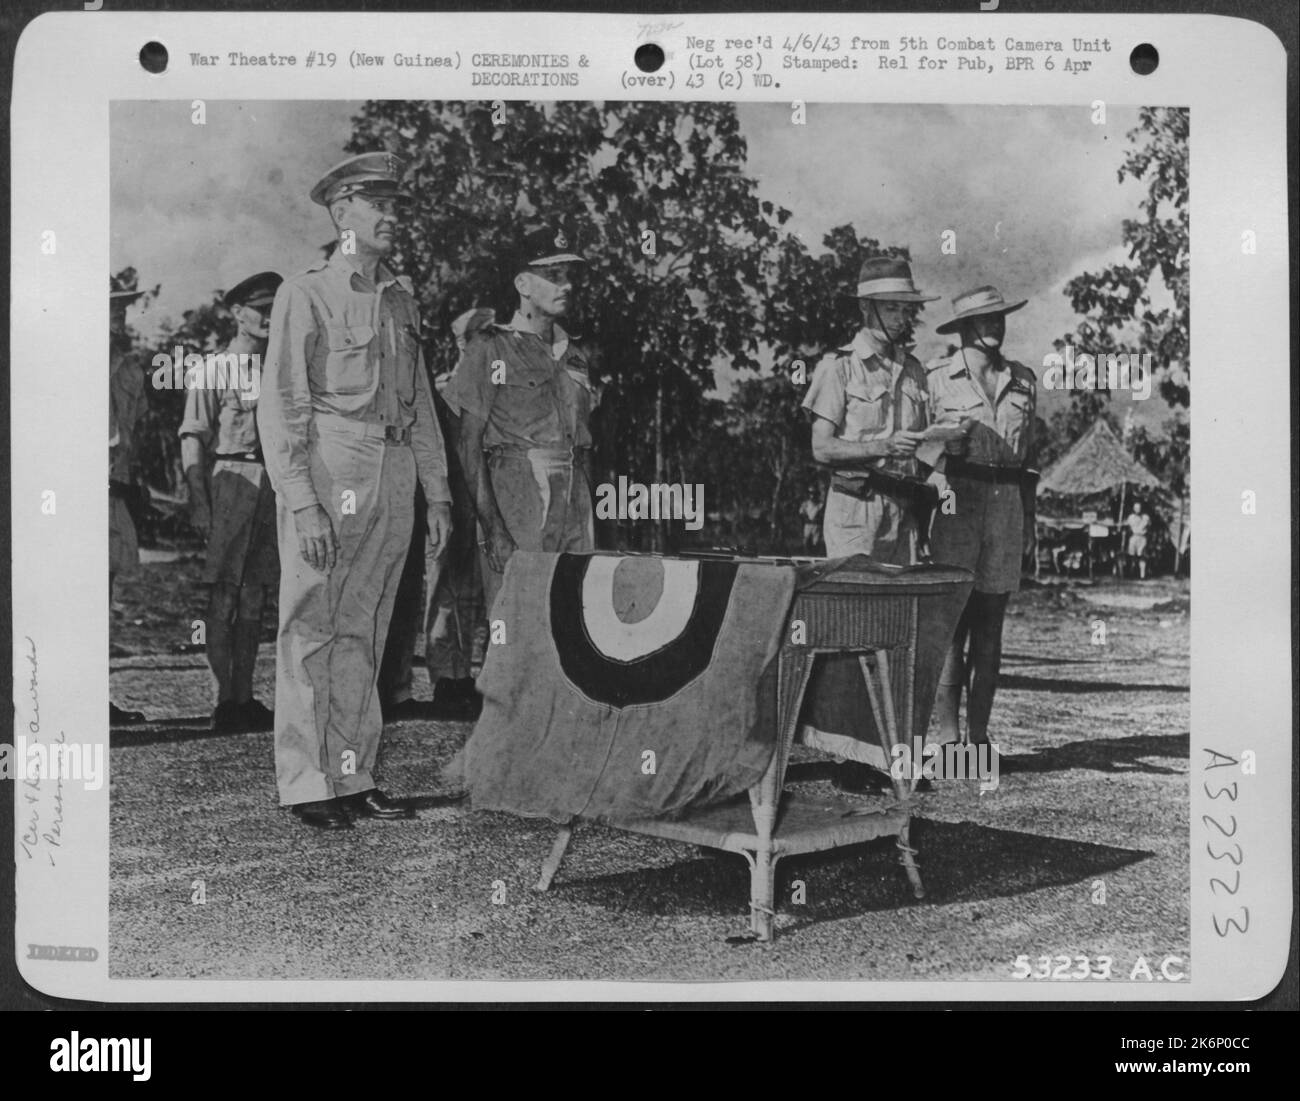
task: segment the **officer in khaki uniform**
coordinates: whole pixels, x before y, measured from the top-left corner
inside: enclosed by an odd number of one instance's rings
[[[374,778],[383,724],[376,684],[378,666],[412,532],[416,477],[426,493],[431,550],[438,553],[450,534],[450,500],[444,447],[418,340],[418,314],[410,283],[384,262],[393,248],[401,162],[389,153],[368,153],[350,158],[325,174],[310,197],[328,210],[341,242],[331,257],[284,281],[275,298],[257,418],[269,476],[276,491],[281,568],[275,721],[276,768],[280,799],[305,823],[325,829],[350,829],[353,817],[413,818],[411,805],[381,793]]]
[[[266,589],[279,583],[275,496],[265,469],[255,417],[260,392],[261,362],[266,349],[271,305],[282,279],[276,272],[263,272],[244,279],[224,296],[223,302],[235,317],[239,331],[224,352],[243,361],[214,387],[198,386],[187,391],[184,417],[178,429],[194,527],[208,537],[204,581],[211,586],[205,618],[206,655],[216,682],[217,698],[211,729],[220,732],[273,729],[274,714],[253,697],[253,681]]]
[[[133,491],[131,466],[134,455],[136,425],[148,409],[143,370],[139,358],[132,351],[125,318],[127,307],[143,296],[143,291],[112,289],[110,284],[109,463],[109,591],[110,604],[116,578],[134,573],[139,566],[138,534],[126,503]],[[146,719],[142,712],[121,709],[110,701],[109,714],[110,725],[140,723]]]
[[[811,415],[813,459],[834,469],[822,519],[826,553],[831,559],[860,553],[889,564],[906,565],[916,562],[918,547],[918,516],[926,504],[927,489],[914,454],[930,421],[925,371],[910,349],[914,308],[937,298],[917,291],[906,260],[878,256],[863,262],[856,291],[864,323],[851,342],[820,360],[802,404]],[[828,655],[817,660],[801,730],[802,741],[845,760],[836,770],[835,782],[842,790],[858,792],[889,787],[883,772],[889,765],[878,743],[857,657]]]
[[[971,743],[985,743],[1000,664],[1003,621],[1010,594],[1019,588],[1022,557],[1033,541],[1036,471],[1032,468],[1037,381],[1033,370],[1002,355],[1006,316],[1026,305],[1025,300],[1008,303],[993,286],[980,286],[953,299],[954,317],[935,328],[937,333],[960,333],[960,350],[927,365],[930,400],[935,423],[965,425],[965,435],[948,443],[925,443],[917,454],[940,471],[954,496],[952,509],[937,509],[930,531],[931,552],[935,563],[964,567],[975,572],[974,588],[959,623],[942,675],[936,705],[941,742],[959,738],[958,715],[962,685],[968,685],[967,738]]]
[[[458,420],[441,395],[453,371],[434,380],[434,402],[446,445],[453,504],[453,534],[440,555],[431,559],[425,555],[426,528],[418,516],[400,585],[379,674],[379,689],[386,723],[423,718],[477,718],[480,704],[472,679],[475,656],[481,666],[486,630],[481,577],[477,556],[475,511],[457,452]],[[475,332],[495,320],[492,309],[475,308],[458,315],[451,327],[460,355]],[[414,658],[416,638],[422,632],[426,634],[425,665],[434,695],[431,707],[414,698]]]
[[[568,313],[577,267],[585,262],[573,249],[574,229],[560,218],[528,232],[513,283],[519,294],[519,307],[510,323],[485,325],[470,342],[442,397],[461,419],[460,450],[481,530],[481,559],[486,606],[490,609],[501,586],[505,564],[514,550],[585,551],[594,548],[589,419],[598,401],[590,356],[557,322]]]
[[[917,538],[914,498],[922,496],[920,473],[913,455],[929,422],[925,370],[911,352],[911,307],[937,299],[917,292],[906,260],[871,257],[862,265],[857,290],[864,323],[851,343],[825,356],[817,367],[802,406],[813,415],[812,446],[814,460],[834,468],[822,525],[829,558],[861,553],[886,562],[905,565],[915,561]]]

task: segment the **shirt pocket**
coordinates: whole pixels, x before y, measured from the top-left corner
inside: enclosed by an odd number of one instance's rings
[[[899,393],[900,412],[899,417],[900,426],[905,430],[916,431],[924,428],[928,422],[928,400],[926,392],[913,384],[905,383],[900,386]]]
[[[373,387],[373,381],[370,354],[375,331],[371,324],[357,325],[332,325],[327,328],[328,352],[325,368],[326,386],[331,394],[354,394],[366,392]]]
[[[1004,396],[1000,409],[1001,434],[1008,447],[1022,459],[1034,412],[1034,402],[1030,394],[1010,389]]]
[[[890,425],[891,403],[887,386],[854,380],[845,385],[845,438],[852,440],[864,439],[884,432]]]

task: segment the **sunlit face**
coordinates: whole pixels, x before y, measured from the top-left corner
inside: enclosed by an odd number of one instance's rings
[[[393,250],[398,222],[396,198],[357,193],[336,202],[331,209],[342,241],[350,230],[356,253],[386,255]]]
[[[883,333],[891,343],[903,342],[910,337],[912,330],[912,317],[913,307],[907,303],[868,299],[861,302],[864,321],[868,327]]]
[[[240,333],[257,340],[266,340],[269,335],[269,321],[271,310],[271,303],[260,306],[248,304],[237,307],[233,311]]]
[[[515,286],[521,297],[521,304],[546,317],[555,318],[563,317],[568,313],[579,266],[572,263],[558,263],[535,268],[516,276]]]

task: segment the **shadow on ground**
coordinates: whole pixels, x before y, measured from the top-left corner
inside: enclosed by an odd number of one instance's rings
[[[917,903],[896,857],[895,839],[891,837],[821,853],[786,857],[776,866],[776,899],[791,900],[797,880],[805,884],[803,905],[779,904],[779,909],[795,920],[784,928],[786,933],[820,923],[912,906],[945,905],[1007,897],[1088,880],[1152,857],[1154,853],[959,823],[915,819],[911,839],[920,852],[927,898]],[[654,869],[636,870],[566,882],[563,866],[550,890],[565,901],[586,903],[616,914],[635,913],[661,916],[715,916],[734,911],[736,900],[749,897],[749,870],[743,858],[736,854],[708,851],[701,858]],[[573,843],[599,844],[594,827],[580,828]]]

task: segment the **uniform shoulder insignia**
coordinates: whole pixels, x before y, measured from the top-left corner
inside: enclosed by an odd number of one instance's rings
[[[1029,385],[1034,386],[1037,384],[1037,376],[1034,370],[1017,361],[1011,361],[1010,365],[1017,379]]]
[[[467,346],[489,339],[509,331],[507,327],[495,321],[491,321],[484,324],[475,329],[468,337]]]

